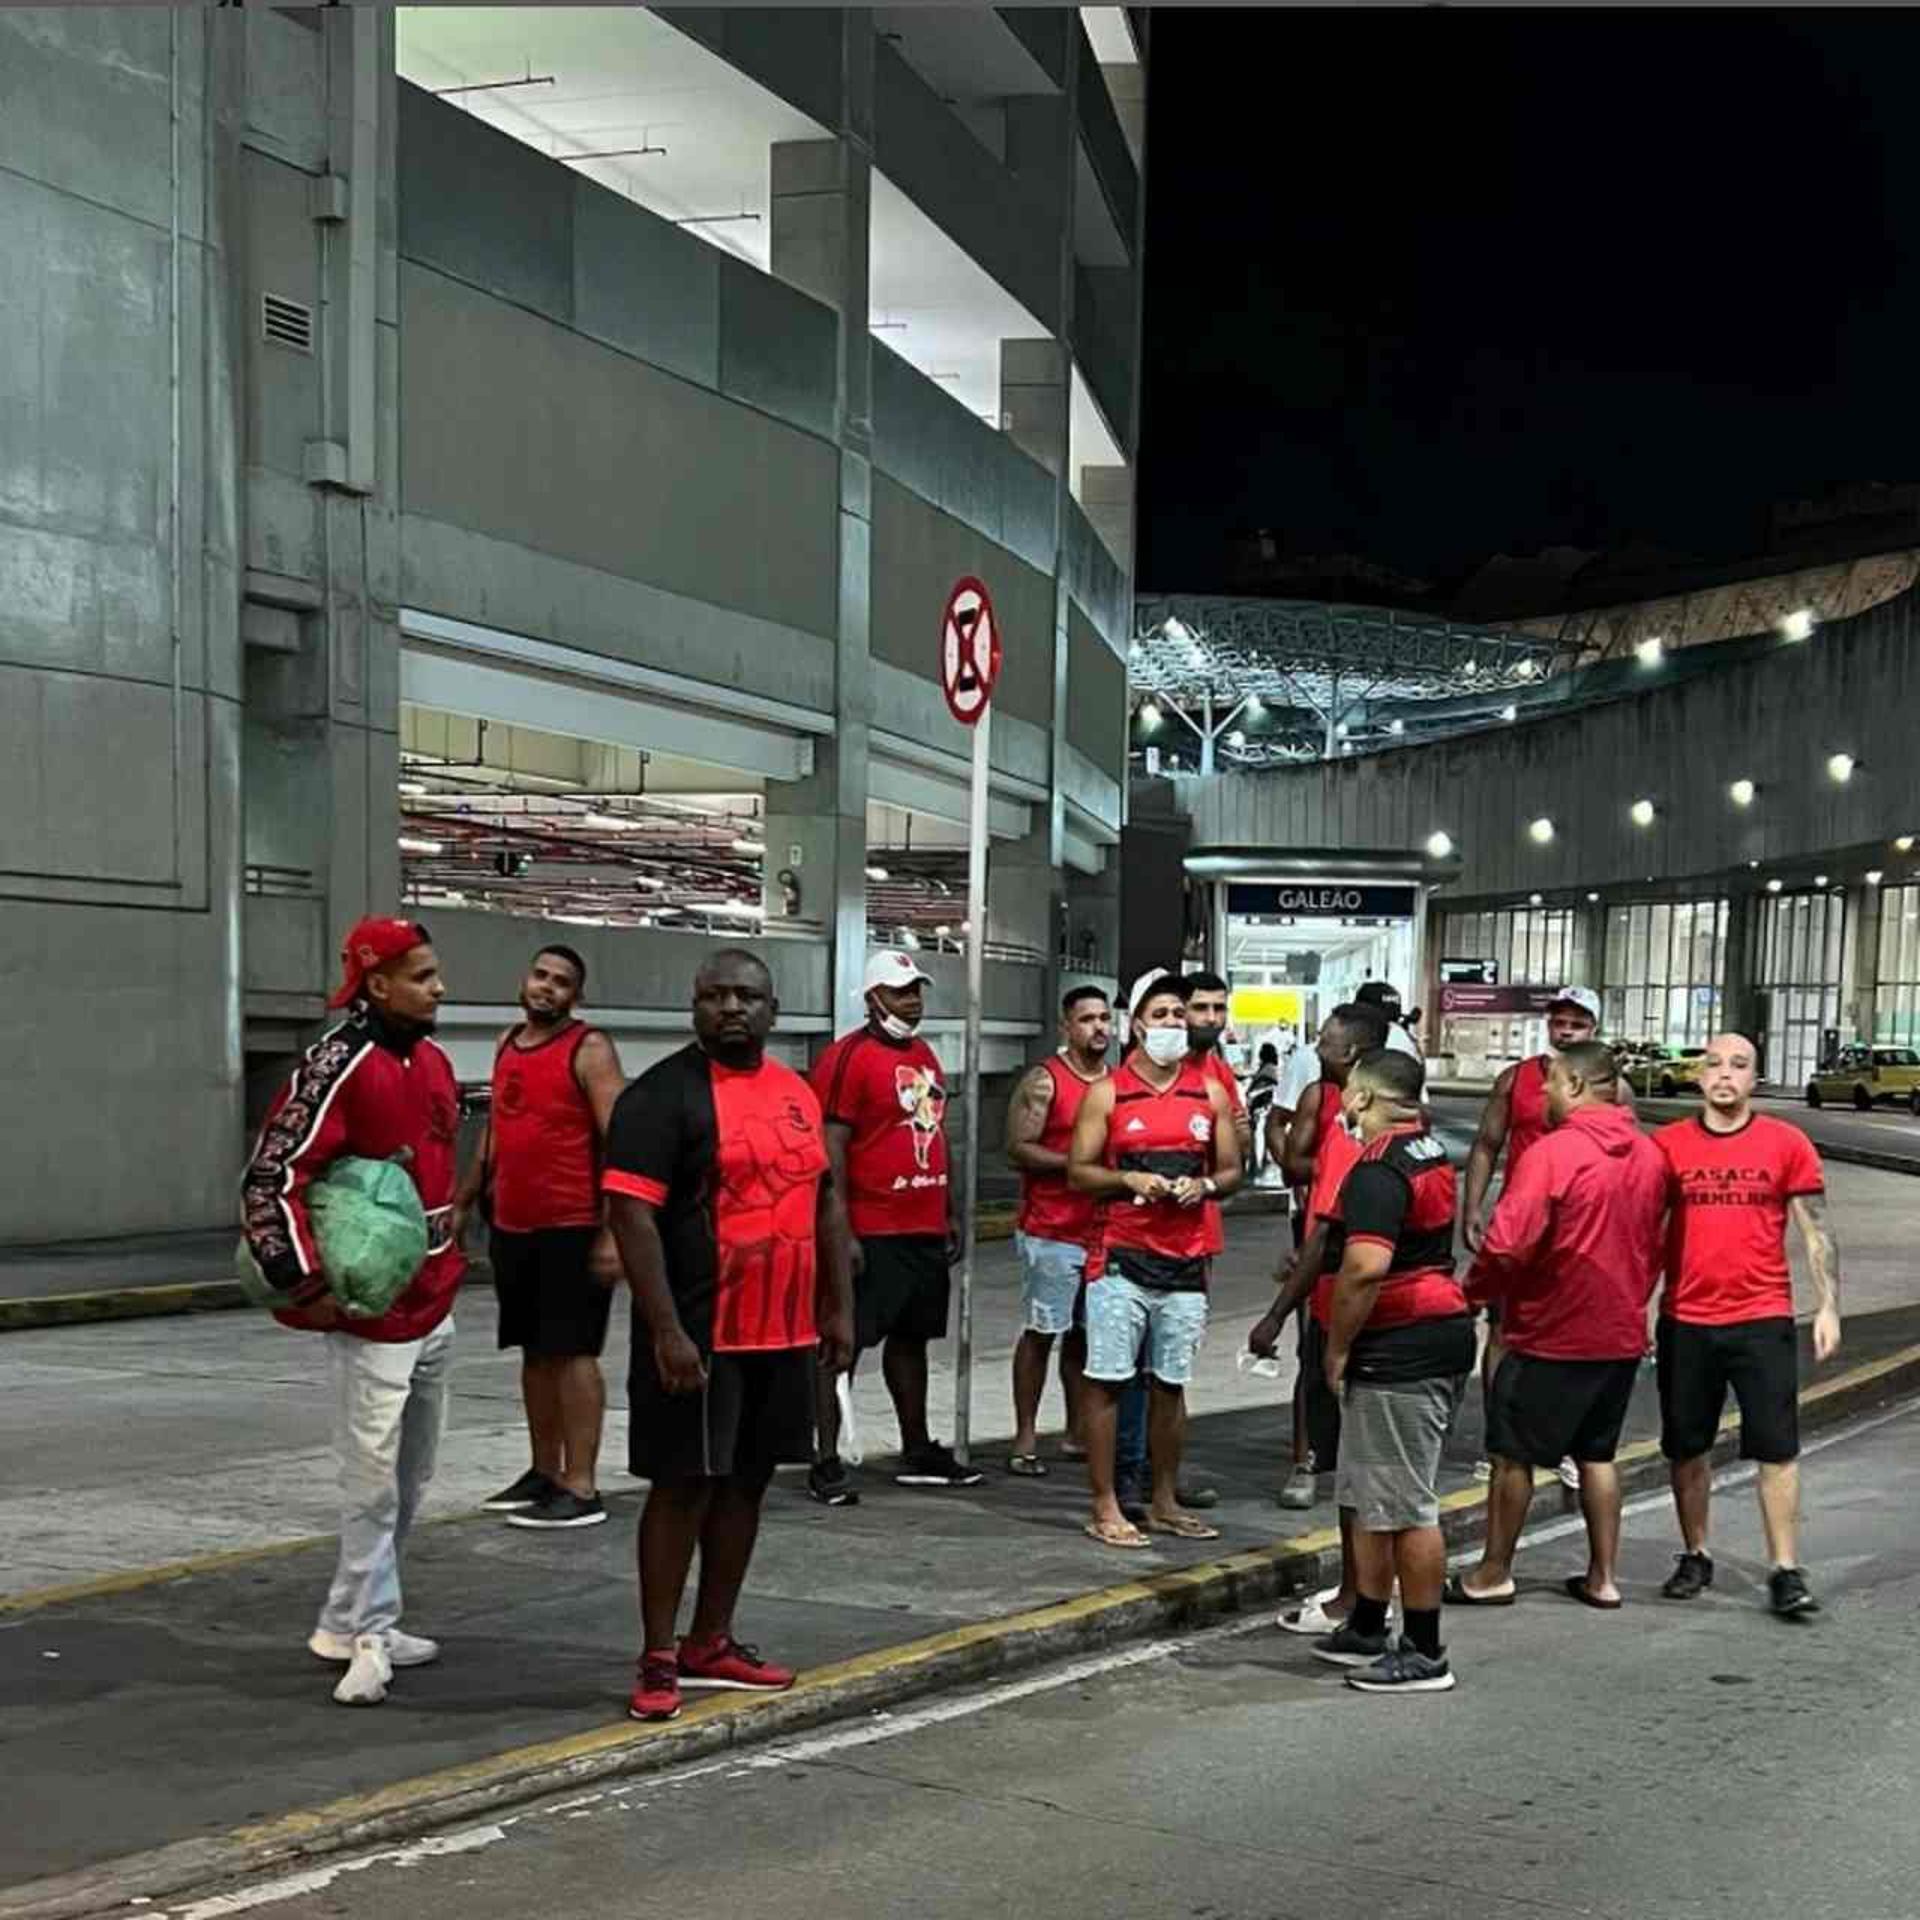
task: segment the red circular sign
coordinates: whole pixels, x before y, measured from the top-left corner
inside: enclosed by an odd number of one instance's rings
[[[943,691],[953,718],[971,728],[987,711],[1002,662],[1001,639],[989,592],[983,581],[971,576],[959,580],[949,595],[942,621],[940,665]]]

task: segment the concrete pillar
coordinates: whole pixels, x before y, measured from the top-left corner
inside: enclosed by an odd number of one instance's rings
[[[1057,340],[1043,339],[1007,339],[1000,342],[1000,405],[1002,429],[1023,451],[1057,478],[1067,473],[1070,439],[1071,374],[1067,351]]]
[[[988,937],[991,943],[1027,948],[1042,954],[1050,970],[1058,955],[1061,904],[1060,877],[1053,864],[1044,821],[1019,840],[993,842],[989,852]]]
[[[870,9],[846,9],[840,16],[843,37],[841,123],[830,140],[776,143],[771,154],[770,256],[773,273],[834,308],[840,316],[836,420],[839,449],[839,580],[834,735],[815,742],[815,772],[805,780],[769,786],[767,807],[769,920],[785,911],[780,859],[799,848],[802,916],[821,922],[831,943],[830,992],[837,1030],[859,1022],[866,944],[866,822],[872,706],[870,688],[871,554],[871,350],[869,292],[874,27]]]
[[[1847,955],[1843,965],[1843,978],[1847,985],[1841,1016],[1843,1038],[1854,1037],[1870,1042],[1876,1038],[1881,910],[1881,888],[1862,885],[1847,889]]]
[[[1134,510],[1134,484],[1132,470],[1123,466],[1088,466],[1081,468],[1079,497],[1083,513],[1118,565],[1130,575],[1133,568]]]
[[[1750,894],[1736,894],[1729,898],[1721,986],[1722,1021],[1728,1030],[1745,1034],[1764,1050],[1766,1041],[1753,975],[1753,946],[1756,924],[1756,897]],[[1763,1056],[1763,1074],[1769,1064]]]

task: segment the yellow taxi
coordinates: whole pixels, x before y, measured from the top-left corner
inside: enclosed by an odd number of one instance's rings
[[[1679,1093],[1698,1090],[1706,1055],[1705,1047],[1677,1047],[1650,1042],[1637,1050],[1624,1064],[1624,1076],[1635,1093],[1644,1096],[1671,1097]]]
[[[1920,1117],[1920,1052],[1904,1046],[1854,1044],[1842,1048],[1831,1063],[1816,1071],[1806,1084],[1806,1102],[1811,1107],[1850,1101],[1855,1108],[1865,1111],[1877,1104],[1900,1103]]]

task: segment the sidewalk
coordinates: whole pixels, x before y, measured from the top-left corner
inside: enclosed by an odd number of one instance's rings
[[[378,1712],[341,1711],[302,1644],[332,1560],[324,1532],[332,1501],[320,1398],[302,1341],[247,1315],[19,1336],[0,1347],[0,1518],[11,1544],[0,1618],[0,1760],[12,1791],[0,1852],[1,1887],[270,1821],[283,1835],[393,1808],[419,1777],[543,1742],[600,1749],[625,1737],[622,1713],[634,1649],[631,1482],[609,1471],[616,1517],[606,1528],[556,1538],[514,1530],[471,1511],[479,1496],[521,1464],[510,1356],[492,1356],[485,1299],[468,1296],[456,1433],[409,1566],[409,1624],[445,1640],[443,1663],[404,1675]],[[885,1670],[944,1629],[970,1629],[983,1644],[1036,1607],[1078,1616],[1080,1638],[1124,1629],[1115,1582],[1168,1590],[1150,1576],[1203,1567],[1212,1586],[1286,1539],[1324,1551],[1332,1507],[1285,1515],[1272,1503],[1285,1449],[1284,1384],[1237,1372],[1232,1356],[1261,1303],[1278,1222],[1238,1222],[1219,1276],[1217,1321],[1194,1392],[1190,1461],[1222,1490],[1221,1541],[1122,1556],[1083,1538],[1084,1481],[1063,1462],[1045,1482],[1011,1481],[984,1444],[982,1487],[948,1495],[897,1489],[870,1463],[859,1509],[829,1513],[808,1503],[791,1473],[776,1484],[741,1620],[745,1633],[808,1670],[864,1655],[870,1704],[883,1702]],[[1847,1174],[1872,1189],[1835,1194],[1843,1234],[1871,1212],[1889,1245],[1877,1258],[1850,1244],[1848,1348],[1830,1375],[1920,1342],[1920,1303],[1909,1260],[1920,1196],[1889,1175]],[[996,1250],[1002,1267],[982,1296],[977,1427],[1005,1436],[1005,1362],[1012,1330],[1010,1253]],[[1447,1488],[1467,1503],[1480,1419],[1474,1395],[1449,1452]],[[222,1546],[242,1552],[178,1578],[138,1571]],[[869,1434],[893,1435],[877,1380],[863,1380],[859,1401]],[[106,1577],[119,1589],[56,1599],[50,1584]],[[1643,1381],[1632,1434],[1653,1428],[1650,1376]],[[609,1465],[619,1464],[625,1418],[609,1420]],[[1898,1294],[1911,1304],[1868,1314],[1869,1300]],[[939,1383],[941,1425],[951,1409],[951,1376]]]

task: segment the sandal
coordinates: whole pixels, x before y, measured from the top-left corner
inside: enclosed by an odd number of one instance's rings
[[[1517,1588],[1500,1594],[1484,1595],[1476,1593],[1465,1586],[1462,1576],[1453,1575],[1448,1577],[1443,1589],[1443,1602],[1448,1605],[1470,1607],[1509,1607],[1515,1604],[1517,1597]]]
[[[1166,1534],[1183,1539],[1197,1541],[1215,1540],[1220,1537],[1219,1529],[1195,1518],[1192,1514],[1182,1511],[1165,1518],[1149,1514],[1147,1527],[1150,1532]]]
[[[1087,1536],[1103,1546],[1120,1549],[1138,1550],[1147,1548],[1150,1544],[1148,1537],[1123,1519],[1117,1526],[1096,1521],[1087,1521],[1083,1530]]]
[[[1609,1611],[1620,1609],[1623,1604],[1621,1598],[1603,1599],[1595,1596],[1589,1588],[1585,1574],[1574,1574],[1566,1577],[1563,1583],[1564,1589],[1570,1596],[1584,1605],[1598,1610]]]
[[[1013,1476],[1036,1478],[1047,1477],[1049,1469],[1037,1454],[1024,1454],[1016,1453],[1009,1456],[1006,1470]]]

